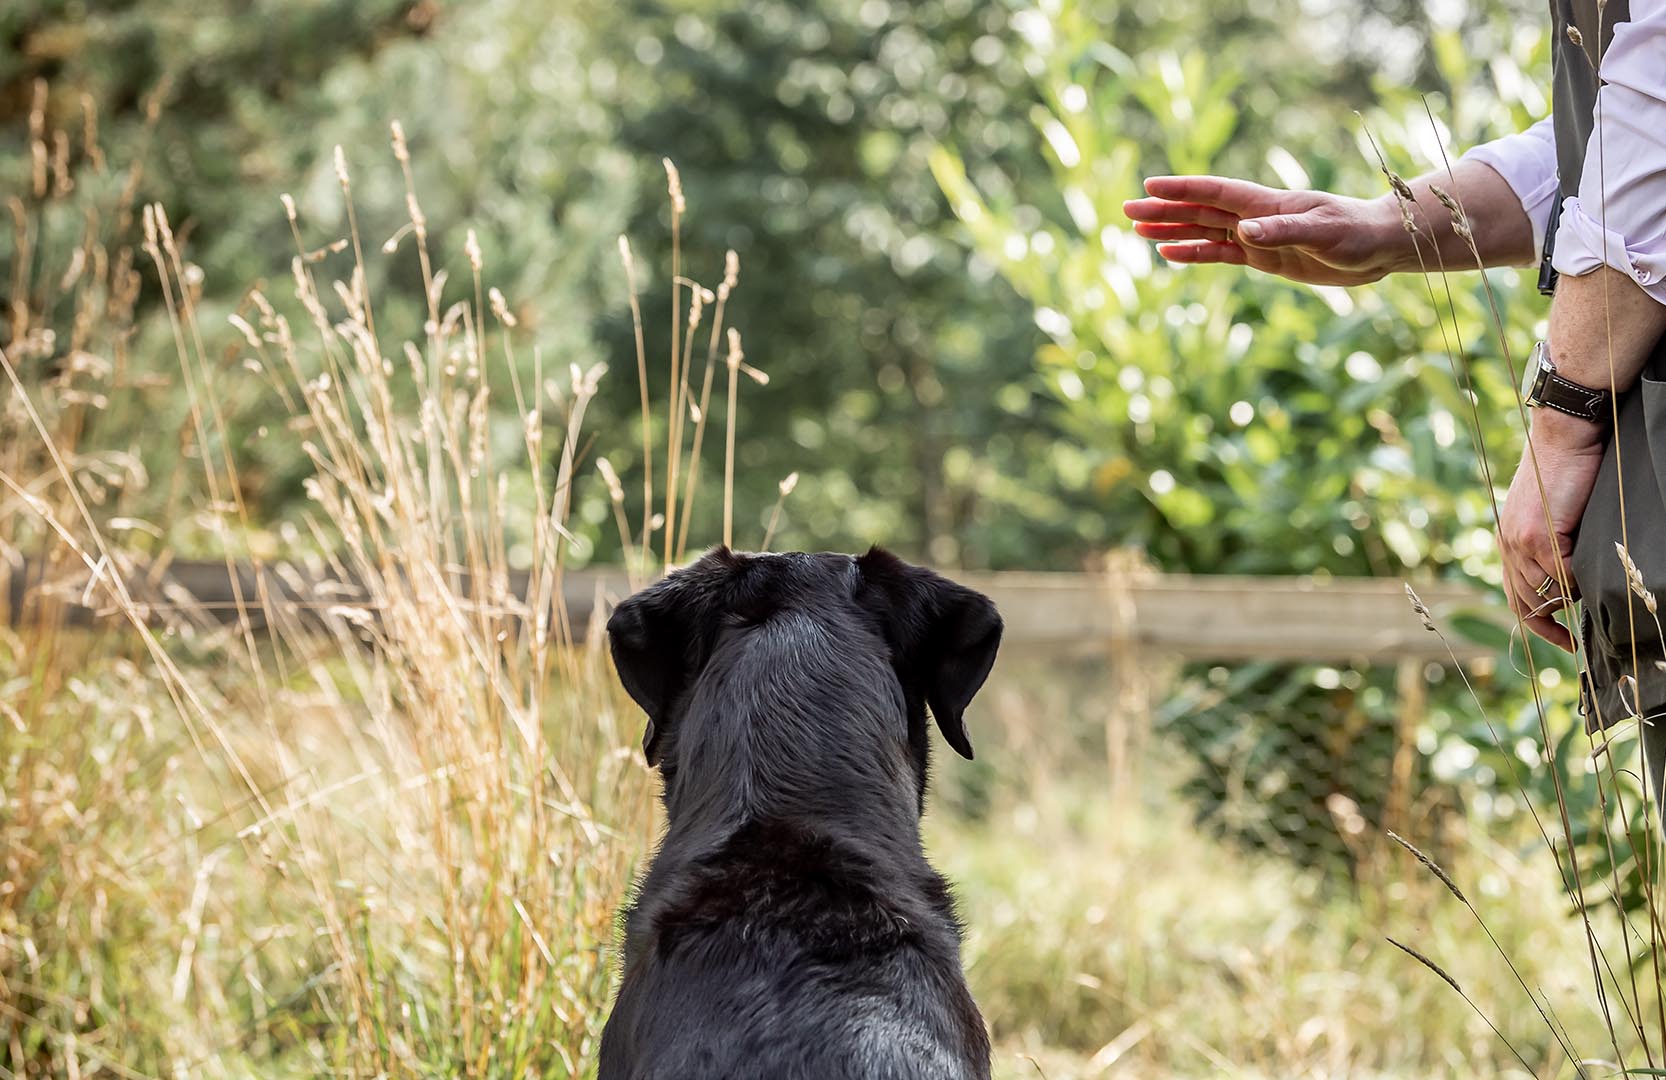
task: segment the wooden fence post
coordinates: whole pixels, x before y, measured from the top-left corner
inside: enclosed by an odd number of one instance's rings
[[[1384,827],[1405,836],[1411,831],[1409,821],[1416,756],[1417,729],[1423,718],[1427,701],[1427,689],[1424,671],[1424,662],[1414,658],[1402,658],[1396,664],[1396,694],[1397,702],[1394,749],[1392,758],[1390,784],[1384,808]]]
[[[1120,800],[1137,793],[1138,766],[1143,755],[1149,732],[1153,685],[1149,669],[1150,658],[1140,646],[1139,615],[1131,588],[1140,580],[1154,575],[1142,553],[1129,548],[1106,554],[1102,576],[1109,615],[1110,632],[1106,652],[1109,671],[1108,701],[1105,706],[1105,732],[1108,778],[1113,799]]]

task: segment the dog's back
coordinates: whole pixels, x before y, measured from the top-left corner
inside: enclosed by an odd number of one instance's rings
[[[622,683],[649,716],[643,749],[664,778],[667,834],[627,913],[622,986],[602,1039],[599,1080],[985,1080],[989,1075],[989,1040],[960,968],[960,932],[946,884],[924,859],[919,832],[929,745],[927,706],[951,746],[971,757],[962,712],[988,674],[1000,638],[1001,622],[987,598],[877,551],[859,559],[832,555],[739,556],[720,550],[625,602],[609,622],[609,638]]]
[[[600,1076],[605,1080],[967,1080],[988,1077],[989,1046],[982,1021],[961,974],[958,932],[945,882],[921,860],[913,867],[879,866],[872,854],[788,824],[759,824],[741,830],[719,851],[687,867],[654,870],[641,892],[655,899],[631,912],[625,980],[603,1039]]]

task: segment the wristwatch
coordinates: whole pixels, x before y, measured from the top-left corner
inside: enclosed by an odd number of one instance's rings
[[[1607,425],[1612,418],[1611,391],[1607,389],[1596,389],[1581,385],[1559,375],[1549,356],[1546,341],[1537,341],[1529,355],[1522,392],[1524,403],[1531,407],[1547,407],[1599,425]]]

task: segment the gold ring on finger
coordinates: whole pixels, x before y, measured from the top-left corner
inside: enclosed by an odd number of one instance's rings
[[[1546,599],[1555,585],[1556,581],[1554,576],[1547,576],[1543,582],[1534,590],[1535,595],[1541,599]]]

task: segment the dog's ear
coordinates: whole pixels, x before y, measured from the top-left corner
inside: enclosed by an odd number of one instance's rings
[[[726,549],[718,549],[694,564],[631,596],[615,609],[606,626],[613,661],[623,687],[648,716],[642,748],[649,765],[658,766],[663,742],[675,703],[686,692],[704,662],[710,644],[717,590],[717,578],[731,568],[736,558]]]
[[[662,721],[679,692],[690,644],[687,624],[678,614],[673,600],[676,591],[663,582],[630,597],[617,607],[607,623],[608,640],[616,671],[626,692],[648,714],[642,746],[649,765],[657,765]]]
[[[903,684],[918,688],[949,745],[966,759],[973,759],[973,750],[964,722],[964,711],[984,683],[992,667],[1002,635],[1002,621],[992,600],[926,569],[910,565],[876,547],[856,561],[871,596]]]

